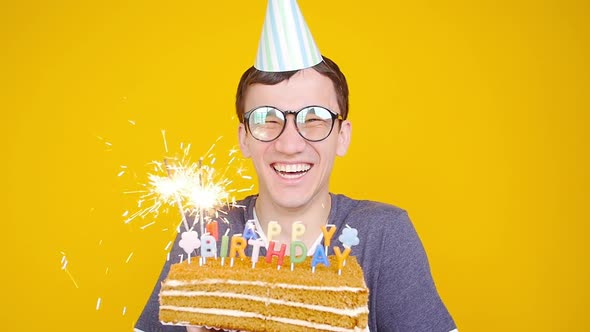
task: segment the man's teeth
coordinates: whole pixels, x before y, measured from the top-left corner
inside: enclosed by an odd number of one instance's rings
[[[308,164],[276,164],[272,166],[281,176],[290,178],[294,178],[302,176],[312,167]]]

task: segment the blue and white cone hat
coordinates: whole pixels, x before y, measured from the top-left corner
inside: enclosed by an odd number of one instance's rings
[[[269,0],[265,19],[263,27],[257,55],[254,67],[260,71],[271,72],[278,72],[298,70],[315,66],[322,61],[321,54],[318,49],[300,10],[296,0]]]

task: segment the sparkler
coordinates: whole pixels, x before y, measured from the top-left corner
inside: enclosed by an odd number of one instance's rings
[[[204,155],[195,162],[189,156],[191,145],[180,143],[180,155],[175,157],[166,157],[161,161],[155,160],[149,163],[153,167],[153,171],[147,174],[148,182],[142,185],[144,190],[126,192],[127,194],[134,193],[139,193],[138,205],[139,210],[127,216],[126,224],[139,217],[144,218],[151,214],[155,219],[162,213],[168,213],[170,208],[176,208],[181,215],[183,224],[186,231],[191,231],[199,224],[201,237],[205,231],[205,223],[209,220],[208,215],[211,211],[218,211],[221,207],[236,203],[232,194],[250,190],[254,187],[235,189],[231,189],[230,185],[234,182],[227,176],[235,169],[235,173],[244,180],[252,178],[242,175],[243,169],[234,166],[236,149],[230,150],[229,154],[230,160],[220,173],[213,167],[216,159],[212,151],[217,143],[214,143]],[[168,145],[166,138],[165,131],[162,131],[165,151],[168,155]],[[194,216],[194,221],[190,225],[187,219],[187,214]]]
[[[209,216],[214,211],[217,218],[219,213],[228,214],[220,208],[237,206],[233,194],[251,190],[253,185],[246,188],[230,188],[235,184],[233,179],[251,180],[251,177],[242,174],[243,170],[239,165],[240,159],[233,155],[239,151],[233,147],[229,152],[229,162],[224,163],[222,168],[218,171],[214,166],[217,160],[212,152],[217,142],[221,137],[198,159],[190,159],[191,145],[181,143],[178,152],[167,142],[166,131],[161,131],[165,153],[163,157],[148,163],[150,169],[147,173],[145,182],[139,184],[139,190],[125,192],[125,194],[133,194],[138,195],[136,210],[130,209],[121,213],[125,224],[129,223],[139,218],[152,218],[138,225],[142,231],[157,223],[158,217],[169,213],[170,209],[178,211],[182,219],[180,222],[187,232],[192,231],[198,223],[200,227],[200,237],[206,232],[205,224],[210,220]],[[65,252],[61,252],[61,268],[68,276],[76,287],[80,287],[67,267],[68,263]],[[122,178],[134,174],[128,165],[121,165],[116,173],[117,177]],[[98,140],[104,145],[106,151],[113,151],[113,144],[105,138],[97,136]],[[128,265],[135,256],[132,250],[126,258],[122,256],[121,261]],[[100,310],[104,305],[102,297],[98,296],[96,302],[95,310]],[[170,248],[174,242],[169,241],[164,248],[167,252],[166,261],[170,260]],[[104,272],[104,277],[113,273],[107,266]],[[122,315],[126,315],[127,307],[122,308]],[[128,119],[129,124],[135,126],[136,122]],[[100,239],[97,246],[102,246],[104,240]],[[186,256],[180,254],[180,262]],[[222,217],[223,222],[229,222],[226,218]],[[167,231],[169,227],[165,227],[161,231]],[[188,219],[193,220],[190,224]],[[190,262],[190,252],[188,258]]]

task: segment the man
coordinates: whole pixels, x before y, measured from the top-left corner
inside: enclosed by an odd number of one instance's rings
[[[352,125],[348,120],[348,88],[344,76],[334,62],[324,56],[322,62],[310,68],[295,71],[276,73],[262,72],[252,67],[243,74],[238,89],[236,104],[239,120],[239,139],[241,151],[245,157],[251,158],[258,176],[259,195],[248,197],[240,203],[246,209],[235,209],[229,214],[231,233],[241,233],[248,219],[256,219],[258,231],[262,233],[270,221],[279,221],[283,226],[278,242],[288,243],[291,237],[289,226],[295,221],[305,221],[307,228],[303,241],[312,253],[321,238],[320,225],[335,224],[339,229],[348,225],[357,229],[361,242],[353,251],[365,273],[365,279],[370,290],[369,309],[369,327],[371,331],[450,331],[455,329],[455,325],[436,291],[422,245],[405,211],[390,205],[368,201],[357,201],[344,196],[329,194],[329,180],[335,157],[344,155],[350,142]],[[136,327],[147,332],[159,327],[163,331],[181,331],[185,328],[158,326],[157,317],[157,286]],[[168,263],[160,279],[167,273]],[[187,331],[200,331],[197,327]]]
[[[356,200],[329,192],[329,180],[336,156],[344,156],[350,143],[352,126],[348,119],[348,86],[344,75],[333,61],[320,55],[294,0],[270,0],[256,64],[242,75],[236,97],[236,109],[239,120],[239,141],[242,154],[252,160],[258,178],[259,194],[247,197],[237,204],[245,207],[228,210],[229,225],[220,223],[220,234],[229,228],[231,234],[241,234],[248,220],[254,220],[256,230],[268,246],[264,232],[272,220],[282,225],[282,232],[272,240],[282,243],[289,243],[291,238],[291,224],[298,220],[306,224],[306,231],[302,239],[311,257],[322,239],[321,226],[332,224],[339,229],[349,226],[357,229],[360,244],[351,251],[363,269],[369,292],[369,331],[432,331],[449,332],[457,328],[437,293],[423,247],[405,211],[393,206],[377,202]],[[136,327],[139,331],[185,331],[185,327],[163,326],[158,321],[158,295],[161,281],[167,275],[171,262],[167,262]],[[174,243],[171,258],[181,253],[178,244]],[[333,245],[343,247],[338,239],[333,239]],[[196,327],[188,327],[189,332],[203,330]],[[261,256],[266,254],[265,248],[261,248]],[[330,247],[327,254],[334,254]]]
[[[308,231],[302,239],[309,249],[321,232],[320,227],[326,224],[330,210],[329,179],[336,156],[343,156],[348,149],[351,132],[351,123],[345,119],[348,112],[348,94],[345,78],[332,61],[324,57],[324,61],[314,67],[297,71],[274,73],[263,72],[252,68],[244,74],[238,88],[236,101],[237,113],[241,123],[239,127],[239,140],[242,153],[246,158],[251,158],[258,176],[259,190],[255,211],[262,230],[267,229],[269,221],[279,221],[286,227],[297,221],[305,221],[307,230],[317,230],[315,233]],[[257,124],[255,117],[260,115],[267,117],[280,123],[274,127],[269,127],[268,123]],[[334,83],[321,72],[330,73],[345,91],[340,96],[335,93]],[[283,231],[276,240],[282,243],[288,243],[292,235],[287,231]],[[285,110],[293,114],[284,115]]]

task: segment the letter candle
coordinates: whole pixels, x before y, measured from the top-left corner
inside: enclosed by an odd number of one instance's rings
[[[247,240],[253,239],[257,239],[259,237],[255,230],[255,227],[254,220],[248,220],[245,226],[242,236]]]
[[[300,239],[304,234],[306,230],[306,226],[300,221],[297,221],[292,224],[292,236],[291,240],[292,242],[297,241],[301,240]]]
[[[217,220],[216,222],[215,220],[210,222],[206,225],[206,230],[210,235],[214,237],[215,241],[219,241],[218,226]]]
[[[220,256],[222,257],[221,260],[221,265],[224,266],[224,260],[228,255],[228,245],[229,239],[228,235],[229,231],[229,228],[228,228],[225,233],[222,237],[221,249]]]
[[[281,265],[282,266],[286,250],[286,244],[281,244],[280,249],[279,251],[274,250],[275,244],[278,242],[274,241],[273,241],[269,243],[269,248],[267,249],[266,262],[270,264],[271,262],[272,264],[272,256],[277,256],[278,258],[278,263],[277,270],[280,270]]]
[[[342,253],[340,249],[338,246],[334,246],[333,249],[337,259],[338,269],[338,274],[340,275],[346,259],[349,255],[351,251],[351,247],[345,247],[344,253],[343,251]]]
[[[234,234],[232,237],[231,241],[230,252],[230,266],[233,267],[236,254],[240,256],[239,257],[243,259],[247,257],[244,251],[247,246],[247,241],[240,235],[242,234]]]
[[[201,253],[203,265],[206,261],[206,257],[217,257],[217,244],[214,236],[211,235],[207,233],[201,237]]]
[[[323,264],[327,267],[331,266],[326,255],[323,247],[319,246],[318,246],[315,251],[312,260],[312,273],[315,273],[315,269],[317,264]]]
[[[276,222],[277,221],[270,221],[267,227],[267,237],[268,243],[271,243],[274,236],[278,236],[281,232],[281,225]]]
[[[324,239],[324,249],[326,254],[328,251],[328,247],[330,246],[331,240],[332,238],[335,233],[337,227],[335,225],[331,224],[327,224],[327,225],[321,227]]]
[[[290,245],[290,255],[291,271],[295,270],[294,269],[294,265],[302,262],[306,259],[307,255],[307,249],[305,245],[302,241],[293,241]],[[302,253],[298,257],[296,253],[298,247]]]
[[[346,228],[343,229],[341,234],[338,238],[345,248],[349,248],[353,246],[357,245],[360,243],[360,239],[358,237],[358,230],[347,225],[346,224]],[[346,265],[346,261],[344,258],[343,265],[344,266]]]
[[[295,221],[292,225],[291,233],[290,256],[290,263],[291,271],[295,270],[294,269],[294,265],[300,263],[304,261],[307,255],[307,249],[304,243],[300,239],[304,234],[306,230],[306,226],[300,221]],[[298,247],[302,253],[300,256],[297,256],[296,253]]]
[[[259,256],[260,247],[261,247],[265,245],[264,240],[260,239],[262,238],[258,238],[256,239],[252,239],[248,240],[248,244],[249,244],[253,246],[251,260],[252,258],[252,268],[255,268],[255,266],[258,260]]]

